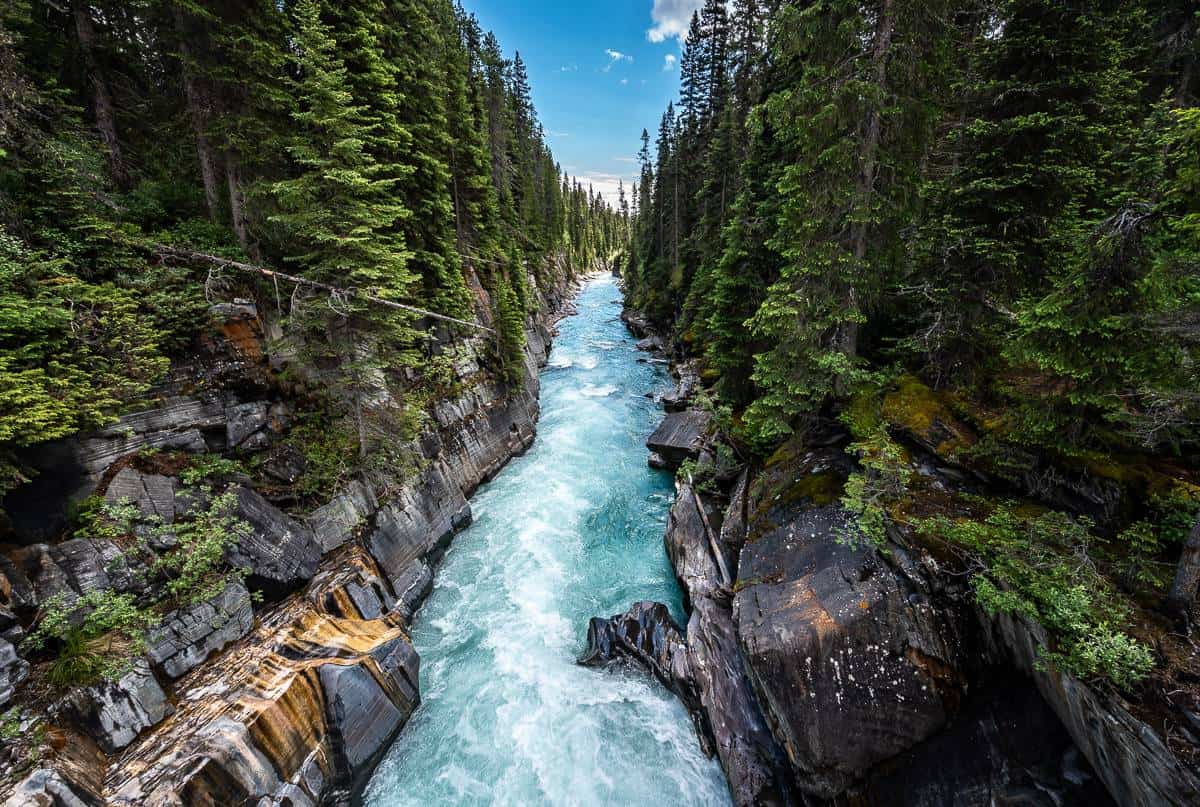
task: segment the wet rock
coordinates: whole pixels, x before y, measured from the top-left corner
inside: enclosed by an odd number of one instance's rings
[[[587,634],[587,648],[577,662],[583,666],[598,667],[621,661],[631,660],[648,669],[666,686],[678,695],[693,714],[699,714],[699,697],[694,687],[686,643],[680,630],[672,618],[667,607],[661,603],[644,601],[634,604],[626,613],[607,618],[592,618],[589,622]]]
[[[790,786],[791,774],[786,757],[769,729],[746,672],[729,601],[703,525],[688,486],[680,485],[664,539],[671,560],[691,608],[686,637],[692,675],[715,747],[728,780],[735,805],[779,805],[791,803]]]
[[[4,803],[4,807],[94,807],[100,803],[94,795],[72,783],[59,771],[49,767],[42,767],[35,770],[18,783]]]
[[[144,730],[157,724],[174,712],[145,659],[137,659],[132,668],[118,679],[74,690],[65,698],[61,708],[79,727],[93,737],[106,752],[112,754],[129,745]]]
[[[425,470],[415,485],[406,486],[393,501],[376,514],[375,527],[367,541],[368,550],[395,587],[412,562],[442,551],[452,536],[470,521],[470,509],[463,492],[440,465],[434,464]]]
[[[910,591],[871,547],[853,547],[842,537],[853,533],[851,516],[839,506],[804,507],[776,509],[761,536],[746,545],[741,554],[733,613],[750,677],[780,745],[786,750],[801,788],[821,798],[833,798],[865,776],[872,767],[918,744],[941,729],[949,719],[948,709],[961,698],[966,683],[958,669],[957,634],[928,603],[908,596]]]
[[[246,635],[254,624],[250,594],[241,580],[235,578],[229,581],[221,592],[211,599],[171,612],[148,638],[148,655],[156,670],[171,679],[179,678],[237,639]]]
[[[228,551],[228,559],[233,566],[250,570],[252,583],[274,595],[293,589],[314,576],[321,559],[322,549],[310,528],[287,515],[249,488],[241,486],[236,489],[234,514],[248,523],[252,528],[250,536],[243,538]]]
[[[421,561],[414,561],[408,569],[395,579],[393,584],[396,594],[399,611],[409,622],[431,591],[433,582],[433,572],[427,564]]]
[[[388,583],[381,577],[375,564],[361,549],[355,547],[340,559],[335,569],[321,573],[309,588],[307,597],[322,613],[343,618],[372,620],[378,619],[391,612],[397,603],[392,595]]]
[[[636,349],[647,352],[663,352],[663,340],[658,335],[652,335],[644,338],[637,342]]]
[[[361,792],[376,764],[418,705],[418,657],[406,637],[399,636],[375,649],[370,656],[384,677],[380,682],[365,665],[324,664],[318,671],[325,698],[329,729],[342,779],[354,793]]]
[[[11,699],[16,688],[25,680],[29,672],[29,664],[17,656],[14,646],[9,641],[0,639],[0,706],[7,704]]]
[[[370,519],[378,508],[378,503],[373,491],[369,486],[356,479],[326,504],[314,511],[308,520],[313,531],[324,552],[329,552],[343,545],[352,538],[356,530]]]
[[[648,453],[647,463],[649,467],[662,470],[669,470],[669,467],[666,461],[656,452],[652,451]]]
[[[678,468],[686,459],[697,459],[711,421],[711,415],[701,410],[690,410],[683,412],[669,413],[646,442],[647,447],[662,458],[670,468]]]

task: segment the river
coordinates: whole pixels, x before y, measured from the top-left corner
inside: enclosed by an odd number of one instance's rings
[[[647,396],[668,382],[661,366],[643,362],[619,317],[620,292],[610,276],[590,280],[578,298],[578,314],[563,321],[542,380],[542,416],[536,443],[472,498],[476,522],[455,538],[436,574],[434,590],[414,621],[413,640],[420,655],[422,703],[377,770],[363,798],[368,807],[466,805],[726,805],[730,800],[719,765],[701,754],[690,719],[680,703],[647,674],[632,670],[594,670],[573,663],[584,647],[588,618],[622,613],[636,600],[665,601],[682,620],[680,594],[661,540],[672,493],[670,475],[648,469],[644,441],[662,414]]]

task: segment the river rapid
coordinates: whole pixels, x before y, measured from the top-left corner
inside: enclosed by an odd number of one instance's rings
[[[651,676],[639,670],[591,670],[574,664],[584,647],[588,618],[622,613],[636,600],[664,601],[682,622],[680,594],[661,541],[672,492],[670,475],[647,468],[644,441],[662,414],[648,395],[668,383],[662,366],[645,362],[619,318],[621,293],[610,276],[589,280],[578,298],[578,314],[564,320],[541,380],[542,413],[537,442],[473,497],[475,522],[454,540],[435,576],[434,590],[416,618],[412,638],[421,658],[422,703],[375,773],[363,799],[369,807],[465,805],[727,805],[730,797],[718,763],[703,756],[685,708]]]

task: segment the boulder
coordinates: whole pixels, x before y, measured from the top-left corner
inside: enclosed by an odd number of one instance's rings
[[[647,447],[653,452],[659,455],[669,468],[678,468],[686,459],[697,459],[711,421],[711,415],[701,410],[692,410],[669,413],[646,442]]]
[[[663,352],[663,340],[657,335],[650,335],[637,342],[636,349],[647,352]]]
[[[8,798],[4,803],[4,807],[95,807],[99,803],[95,796],[83,788],[77,786],[69,780],[58,770],[48,767],[39,767],[29,774],[15,786]]]
[[[72,602],[77,596],[64,571],[59,565],[47,544],[34,544],[14,551],[11,555],[15,571],[25,578],[31,586],[35,603],[40,604],[58,595],[64,596]]]
[[[307,461],[303,453],[291,445],[283,444],[272,450],[263,465],[263,470],[266,475],[277,481],[288,485],[295,484],[303,475],[307,468]]]
[[[717,563],[712,554],[705,529],[687,485],[680,485],[670,514],[664,541],[691,610],[686,637],[692,676],[714,745],[728,780],[735,805],[780,805],[792,803],[791,776],[787,759],[768,726],[745,669],[727,591],[723,588]]]
[[[114,504],[126,500],[135,505],[147,516],[156,516],[164,523],[172,523],[176,516],[176,492],[179,486],[175,478],[153,474],[144,474],[130,467],[126,467],[119,471],[110,482],[105,492],[105,501]]]
[[[37,607],[38,601],[33,585],[22,569],[8,555],[0,554],[0,600],[9,608],[15,611],[31,610]]]
[[[687,362],[677,367],[678,379],[674,389],[662,396],[661,402],[666,412],[681,412],[686,410],[701,387],[700,378],[693,362]]]
[[[169,613],[159,627],[153,630],[148,638],[149,649],[148,655],[155,669],[168,678],[176,679],[193,669],[232,642],[244,636],[250,631],[254,619],[250,594],[241,580],[235,577],[213,598]]]
[[[664,470],[669,470],[669,467],[666,461],[658,453],[651,451],[648,455],[647,462],[648,466],[655,469]]]
[[[742,549],[733,613],[748,672],[778,742],[786,751],[801,788],[820,798],[833,798],[867,775],[874,766],[920,743],[943,728],[967,684],[958,668],[960,648],[956,632],[928,602],[912,592],[871,546],[853,546],[853,517],[839,506],[784,505],[762,518],[755,531],[759,534]]]
[[[256,492],[244,486],[239,486],[235,492],[236,502],[233,514],[250,524],[251,533],[228,550],[228,559],[233,566],[249,570],[251,584],[272,594],[278,594],[295,588],[315,576],[322,554],[322,549],[309,527],[297,521],[272,505]]]
[[[137,659],[129,671],[116,680],[72,690],[61,704],[62,711],[80,728],[93,737],[106,753],[113,754],[129,745],[144,730],[155,725],[174,712],[172,707],[145,659]]]
[[[0,638],[0,706],[7,704],[11,699],[16,689],[25,679],[29,673],[29,664],[17,656],[13,643]]]
[[[104,539],[74,538],[49,548],[50,554],[73,590],[80,594],[106,589],[129,590],[141,587],[141,581],[135,577],[123,552],[111,541]]]

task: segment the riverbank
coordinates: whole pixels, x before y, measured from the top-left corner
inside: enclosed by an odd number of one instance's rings
[[[1046,633],[1029,620],[990,613],[978,606],[970,579],[945,549],[924,544],[910,531],[889,532],[880,546],[856,539],[854,516],[842,504],[846,481],[857,467],[846,431],[835,424],[786,444],[768,460],[743,466],[724,459],[708,415],[693,397],[700,384],[690,365],[674,365],[679,384],[664,402],[674,410],[649,442],[651,463],[676,468],[685,462],[696,483],[679,479],[664,542],[689,603],[686,633],[662,611],[638,602],[628,613],[592,623],[596,660],[632,660],[647,667],[687,703],[722,762],[735,803],[995,804],[1014,800],[1034,804],[1188,804],[1198,787],[1195,772],[1168,741],[1136,715],[1141,707],[1109,686],[1079,680],[1043,661]],[[965,486],[962,472],[929,447],[945,440],[895,429],[930,490],[944,499]],[[648,349],[672,347],[636,311],[623,316]],[[954,421],[936,411],[924,428],[944,434]],[[919,421],[903,409],[895,410],[902,424]]]
[[[168,615],[150,643],[150,655],[118,680],[72,690],[64,700],[47,691],[41,706],[21,711],[27,735],[8,747],[4,798],[14,807],[44,799],[117,804],[341,803],[355,799],[378,760],[420,702],[417,658],[408,635],[408,622],[431,587],[432,572],[453,535],[471,522],[470,495],[533,442],[538,418],[538,373],[549,352],[553,325],[568,312],[576,289],[563,284],[546,295],[527,327],[523,381],[512,386],[499,381],[469,356],[457,365],[458,393],[434,403],[430,425],[416,442],[422,460],[397,483],[375,484],[359,478],[305,517],[291,517],[242,481],[235,481],[236,514],[252,527],[232,557],[249,568],[248,586],[234,582],[213,599]],[[254,312],[245,305],[225,312],[221,346],[228,375],[238,383],[196,398],[174,397],[164,407],[124,418],[117,426],[63,448],[77,458],[84,481],[168,522],[187,489],[177,476],[117,461],[147,447],[201,451],[209,434],[229,435],[228,444],[273,444],[271,413],[285,412],[286,400],[245,400],[246,379],[266,368],[265,335]],[[59,545],[34,544],[4,565],[6,590],[45,600],[60,579],[65,591],[113,584],[102,559],[89,575],[89,562],[108,546],[92,538]]]

